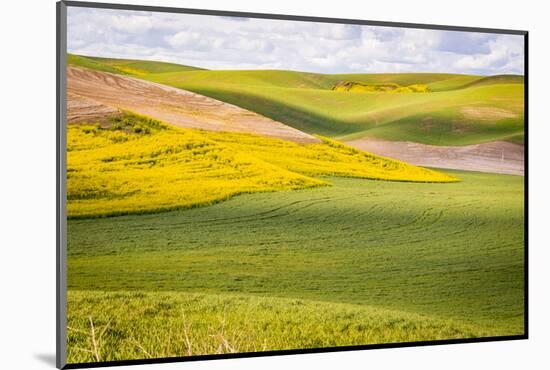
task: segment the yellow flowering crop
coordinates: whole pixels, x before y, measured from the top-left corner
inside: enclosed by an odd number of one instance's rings
[[[458,179],[441,173],[359,151],[329,139],[322,138],[322,143],[304,145],[277,139],[248,134],[181,129],[165,125],[157,121],[127,113],[121,117],[112,118],[109,125],[92,124],[68,125],[67,172],[68,214],[70,218],[95,217],[154,212],[208,205],[242,193],[300,189],[330,184],[313,176],[343,176],[396,181],[451,182]]]

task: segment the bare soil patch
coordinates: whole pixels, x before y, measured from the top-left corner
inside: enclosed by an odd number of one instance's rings
[[[513,118],[517,117],[517,114],[511,111],[504,109],[493,107],[464,107],[461,111],[465,118],[472,119],[485,120],[489,121],[507,118]]]
[[[108,117],[121,114],[119,110],[113,107],[105,105],[93,100],[82,97],[73,93],[69,93],[67,99],[67,117],[68,123],[97,122],[102,122],[106,121]]]
[[[407,142],[378,140],[376,139],[364,138],[347,142],[347,144],[368,152],[404,161],[413,164],[428,167],[432,167],[486,172],[519,175],[524,175],[524,146],[504,141],[497,141],[473,145],[459,146],[438,146]]]

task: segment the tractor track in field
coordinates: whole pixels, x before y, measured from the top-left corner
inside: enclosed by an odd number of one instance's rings
[[[209,226],[221,226],[252,221],[261,221],[274,218],[287,216],[298,212],[302,210],[318,204],[330,202],[334,200],[334,198],[328,197],[316,199],[297,201],[287,204],[265,211],[253,214],[242,216],[226,218],[211,219],[198,221],[187,221],[171,224],[168,228],[177,228],[191,224],[204,224]],[[280,214],[276,213],[282,210],[287,212]],[[153,228],[143,230],[156,230]]]

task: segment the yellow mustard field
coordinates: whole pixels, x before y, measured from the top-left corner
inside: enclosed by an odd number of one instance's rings
[[[337,91],[367,92],[376,93],[384,92],[393,93],[425,93],[430,91],[427,85],[423,84],[415,84],[407,86],[401,86],[395,83],[375,84],[366,84],[358,82],[348,81],[341,81],[335,85],[332,90]]]
[[[304,145],[282,140],[249,134],[206,131],[171,127],[151,119],[127,113],[118,117],[112,117],[108,123],[68,125],[67,174],[68,212],[69,218],[113,216],[117,215],[147,213],[207,205],[244,193],[301,189],[331,184],[326,180],[315,177],[339,176],[398,181],[433,182],[453,182],[458,180],[452,176],[363,152],[326,138],[322,138],[322,143]]]

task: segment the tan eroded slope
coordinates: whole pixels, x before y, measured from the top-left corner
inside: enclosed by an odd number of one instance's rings
[[[301,143],[313,143],[321,141],[310,135],[286,125],[233,105],[226,103],[201,95],[184,90],[133,78],[104,72],[72,67],[67,67],[68,94],[78,95],[108,106],[131,111],[140,114],[152,117],[179,127],[188,128],[196,128],[217,131],[246,132],[288,140]]]
[[[504,141],[497,141],[472,145],[458,146],[438,146],[400,141],[389,141],[374,139],[364,138],[345,142],[349,145],[368,152],[397,159],[420,166],[486,172],[519,175],[524,175],[524,146]]]

